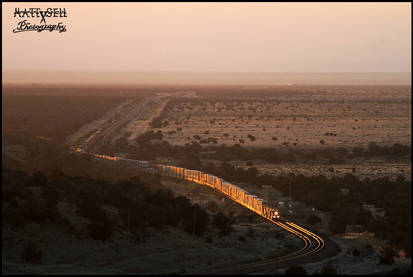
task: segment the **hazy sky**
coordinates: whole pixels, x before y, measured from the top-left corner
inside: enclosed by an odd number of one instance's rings
[[[2,53],[3,57],[2,70],[139,71],[217,71],[240,72],[410,72],[411,62],[411,3],[60,3],[2,3],[3,38]],[[12,31],[23,18],[13,17],[15,7],[25,8],[36,7],[46,8],[65,7],[69,17],[60,20],[67,26],[67,32],[29,32],[13,33]],[[25,18],[32,23],[39,24],[40,18]],[[47,19],[47,23],[57,23],[59,19]]]

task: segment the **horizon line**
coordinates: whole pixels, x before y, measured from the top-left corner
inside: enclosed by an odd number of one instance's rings
[[[325,74],[348,73],[411,73],[411,71],[333,71],[329,72],[319,71],[262,71],[212,71],[208,70],[202,71],[196,71],[174,70],[149,70],[145,71],[141,70],[135,71],[119,71],[101,70],[97,71],[89,70],[30,70],[26,69],[20,70],[12,69],[14,70],[2,70],[2,73],[9,72],[53,72],[57,73],[62,72],[66,72],[75,73],[79,72],[98,73],[255,73],[266,74],[278,73],[301,74]]]

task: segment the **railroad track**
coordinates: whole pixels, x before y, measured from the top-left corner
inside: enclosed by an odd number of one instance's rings
[[[294,264],[299,264],[321,260],[320,258],[326,258],[337,253],[337,246],[333,247],[330,247],[330,250],[316,258],[313,256],[325,248],[325,242],[323,238],[301,226],[287,220],[281,219],[271,219],[253,210],[254,212],[278,226],[284,229],[302,240],[303,244],[303,247],[296,251],[283,256],[246,264],[237,265],[221,268],[214,268],[207,272],[209,274],[239,274],[262,273],[272,273],[277,269],[287,267]],[[100,158],[118,161],[119,160],[126,160],[130,163],[143,162],[104,155],[82,152],[85,154],[90,154]],[[240,204],[237,200],[228,195],[225,195],[237,203]],[[187,180],[202,184],[192,178],[188,178]],[[335,250],[331,248],[336,248]]]
[[[241,203],[230,194],[225,194],[232,200],[252,210],[258,214],[281,228],[286,230],[302,240],[304,246],[296,251],[283,256],[246,264],[236,265],[223,268],[215,268],[207,272],[213,274],[237,274],[260,273],[272,273],[278,268],[288,267],[293,264],[298,264],[316,261],[334,254],[337,252],[337,246],[330,247],[330,251],[325,251],[324,255],[318,255],[318,259],[313,256],[325,248],[325,242],[323,238],[304,228],[290,221],[277,219],[274,220],[272,216],[265,215],[256,211],[256,209]],[[121,158],[104,155],[94,154],[106,141],[114,132],[120,130],[121,127],[140,113],[142,108],[149,103],[152,99],[146,99],[133,108],[123,117],[114,123],[101,133],[90,141],[82,151],[76,150],[77,151],[86,154],[94,155],[96,157],[117,161]],[[205,185],[209,185],[205,181],[201,181],[201,178],[185,175],[184,179]],[[131,163],[142,164],[143,161],[136,161],[127,159],[122,160],[129,160]],[[156,168],[152,168],[154,173],[160,173]],[[179,177],[163,172],[166,176]],[[174,166],[176,174],[177,169]],[[196,171],[200,174],[203,172]],[[158,164],[158,166],[164,166]],[[331,241],[329,244],[333,244]],[[182,170],[187,170],[182,168]]]
[[[143,112],[144,106],[149,104],[154,99],[147,98],[138,103],[133,107],[120,119],[113,123],[107,128],[100,133],[94,136],[88,144],[84,147],[84,151],[92,153],[96,153],[101,146],[116,132],[120,131],[121,128],[130,121],[138,116]]]
[[[289,254],[282,256],[261,261],[213,269],[207,272],[209,274],[241,274],[264,273],[273,273],[276,269],[291,266],[289,265],[300,263],[300,261],[320,251],[324,248],[325,244],[324,240],[322,238],[308,230],[292,222],[281,220],[274,221],[266,218],[268,220],[291,233],[299,238],[303,241],[304,246],[298,250]]]

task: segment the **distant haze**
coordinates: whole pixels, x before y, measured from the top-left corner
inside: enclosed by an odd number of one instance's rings
[[[339,79],[368,83],[375,78],[380,82],[407,82],[402,75],[369,75],[339,75],[301,75],[295,73],[377,72],[411,72],[411,3],[290,3],[286,2],[278,3],[138,3],[61,3],[17,3],[2,3],[2,71],[77,72],[131,72],[125,75],[102,74],[102,83],[109,76],[113,79],[145,82],[155,76],[164,80],[181,79],[181,72],[212,72],[203,75],[220,80],[229,77],[214,72],[257,72],[270,74],[241,76],[241,82],[267,82],[318,83],[322,80],[335,83]],[[67,32],[61,33],[48,31],[12,33],[22,18],[12,16],[15,8],[31,8],[63,8],[67,10],[68,17],[63,19],[48,19],[48,24],[55,24],[61,21],[67,25]],[[70,73],[63,81],[84,80],[84,75]],[[32,82],[50,82],[44,78],[58,78],[52,74],[43,74],[41,79],[36,79]],[[6,82],[15,81],[14,74],[6,74]],[[154,75],[136,74],[132,72],[159,72]],[[20,81],[27,82],[30,75],[20,75]],[[41,19],[27,18],[30,22],[39,24]],[[288,72],[289,76],[282,74],[275,75],[271,72]],[[195,73],[186,81],[199,76]],[[179,72],[174,74],[164,72]]]
[[[3,72],[3,83],[36,85],[47,84],[64,84],[87,85],[91,84],[96,85],[100,84],[105,85],[131,85],[154,84],[169,85],[173,84],[186,85],[275,85],[284,86],[289,85],[293,86],[298,85],[411,85],[411,73],[240,73],[170,72],[137,72],[135,73],[127,72],[29,72],[31,71],[21,72],[13,71],[11,72]]]

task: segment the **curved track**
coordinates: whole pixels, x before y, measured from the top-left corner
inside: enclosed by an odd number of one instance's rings
[[[314,254],[320,251],[324,248],[325,244],[324,240],[322,238],[306,229],[292,222],[281,220],[276,221],[270,220],[273,223],[295,235],[303,241],[303,247],[296,251],[280,257],[268,259],[262,261],[245,264],[236,265],[227,267],[214,269],[208,272],[210,274],[240,274],[263,273],[273,273],[276,269],[286,267],[294,264],[305,263],[309,256]]]
[[[216,268],[207,272],[211,274],[237,274],[260,273],[272,273],[278,268],[286,267],[291,265],[318,261],[332,256],[338,253],[340,249],[336,244],[327,239],[329,247],[327,251],[320,251],[326,248],[326,243],[322,237],[290,221],[277,219],[273,221],[272,216],[257,212],[257,210],[244,204],[229,194],[225,194],[234,201],[252,210],[261,216],[291,233],[302,240],[303,244],[302,248],[296,251],[280,257],[265,260],[251,263],[231,266],[223,268]],[[96,157],[115,161],[120,160],[127,160],[139,167],[150,163],[143,161],[138,161],[98,154],[94,154],[114,132],[118,131],[123,125],[139,114],[143,106],[147,104],[151,101],[147,99],[134,107],[120,120],[114,123],[101,133],[96,135],[85,147],[76,149],[76,151],[86,154],[90,154]],[[197,183],[212,186],[200,178],[184,175],[180,177],[165,172],[161,173],[160,169],[152,168],[150,172],[157,173],[168,176],[186,179]],[[158,166],[167,167],[169,166],[159,165]]]

